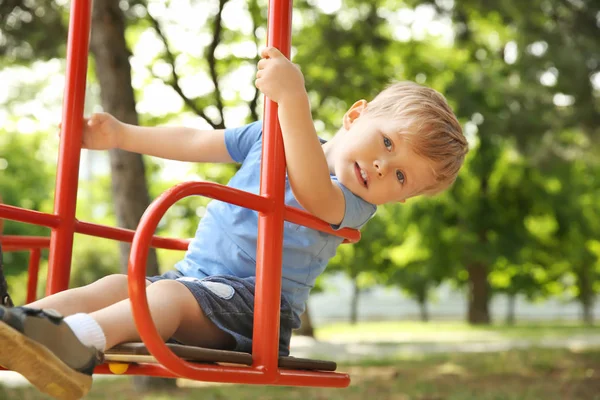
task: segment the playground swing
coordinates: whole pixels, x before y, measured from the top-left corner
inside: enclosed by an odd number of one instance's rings
[[[352,228],[333,231],[328,224],[303,211],[284,205],[285,162],[280,128],[277,119],[277,105],[269,100],[265,101],[263,147],[260,196],[210,182],[187,182],[175,186],[161,195],[148,207],[135,231],[77,221],[75,211],[81,144],[81,140],[91,14],[91,0],[72,0],[67,52],[66,86],[63,107],[63,121],[58,163],[54,213],[48,214],[0,204],[0,218],[44,226],[51,228],[51,238],[0,236],[4,251],[30,251],[27,303],[35,300],[38,269],[41,249],[49,248],[49,266],[46,296],[68,288],[74,232],[132,243],[128,272],[128,286],[134,319],[143,343],[125,343],[105,353],[105,363],[96,367],[94,374],[123,374],[192,379],[201,381],[298,386],[347,387],[351,381],[348,375],[334,372],[337,365],[333,362],[278,356],[282,249],[284,220],[342,237],[351,244],[359,240],[361,234]],[[257,249],[256,283],[252,354],[208,349],[164,343],[152,321],[145,292],[146,261],[149,247],[180,250],[186,250],[189,241],[153,236],[159,222],[165,213],[175,202],[191,195],[201,195],[251,209],[259,213]],[[292,0],[270,0],[268,18],[268,45],[278,48],[288,57],[290,52]]]

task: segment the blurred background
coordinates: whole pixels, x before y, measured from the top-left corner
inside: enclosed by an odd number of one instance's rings
[[[443,195],[382,207],[364,230],[359,244],[342,246],[311,296],[301,330],[292,339],[292,354],[340,361],[340,370],[350,371],[354,382],[349,389],[299,389],[201,385],[189,382],[99,380],[89,399],[235,398],[388,399],[600,399],[600,329],[594,326],[600,280],[600,3],[596,0],[434,0],[298,0],[294,2],[292,59],[304,72],[318,134],[327,139],[336,132],[346,109],[358,99],[370,99],[392,81],[410,80],[433,87],[445,95],[462,124],[471,149],[456,184]],[[266,43],[267,0],[98,0],[94,2],[85,113],[104,110],[127,122],[145,125],[180,124],[201,128],[235,127],[262,118],[263,99],[253,85],[259,51]],[[61,108],[65,79],[65,55],[70,3],[66,0],[0,0],[0,194],[6,204],[52,213]],[[236,170],[236,165],[193,165],[130,154],[122,151],[90,152],[83,149],[77,215],[80,220],[133,229],[151,200],[176,183],[197,179],[226,183]],[[76,236],[71,286],[80,286],[124,269],[129,246],[101,239]],[[158,235],[191,238],[209,200],[190,197],[176,204],[162,220]],[[25,302],[28,252],[5,253],[5,271],[13,299],[19,304]],[[6,373],[0,375],[0,398],[45,399]],[[183,253],[159,250],[149,257],[149,275],[170,270]],[[5,221],[4,234],[49,236],[48,229]],[[43,251],[38,296],[44,294],[47,253]]]

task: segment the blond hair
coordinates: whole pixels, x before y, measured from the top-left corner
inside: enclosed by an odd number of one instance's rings
[[[406,81],[394,83],[378,94],[367,106],[366,116],[391,118],[400,124],[399,131],[411,144],[413,150],[418,154],[432,161],[432,167],[436,182],[421,193],[431,195],[441,192],[453,184],[463,163],[468,150],[468,144],[463,134],[461,126],[443,95],[432,89],[413,82]]]

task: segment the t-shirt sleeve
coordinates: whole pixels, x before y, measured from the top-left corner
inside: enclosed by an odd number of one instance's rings
[[[260,138],[262,134],[262,121],[257,121],[241,127],[226,129],[225,132],[225,145],[230,155],[235,162],[243,162],[252,147]]]
[[[351,228],[358,229],[365,225],[368,220],[372,218],[376,211],[376,206],[364,200],[360,197],[351,192],[351,191],[338,181],[334,179],[334,183],[340,187],[343,193],[345,200],[345,211],[343,219],[339,225],[330,225],[335,231],[346,227]]]

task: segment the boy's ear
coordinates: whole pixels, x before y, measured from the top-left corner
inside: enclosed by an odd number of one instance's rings
[[[345,130],[349,130],[354,121],[366,110],[368,104],[366,100],[362,99],[353,104],[350,108],[345,114],[343,118],[343,126]]]

